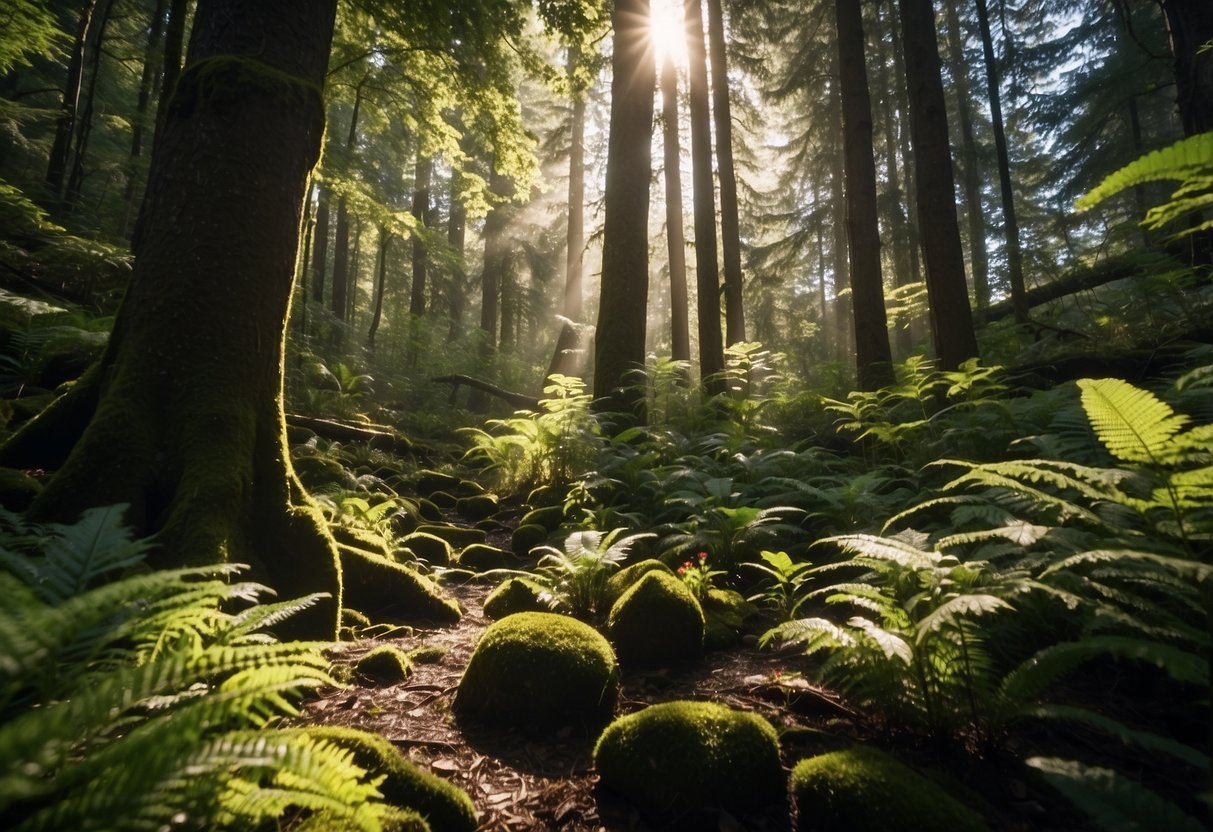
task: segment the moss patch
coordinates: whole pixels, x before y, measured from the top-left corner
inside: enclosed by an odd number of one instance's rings
[[[699,604],[681,580],[671,574],[656,570],[645,574],[614,603],[608,616],[607,633],[624,664],[655,665],[695,658],[702,653],[705,627],[704,615]]]
[[[798,810],[798,831],[803,832],[874,832],[895,828],[909,832],[926,832],[943,829],[970,832],[988,829],[980,816],[949,795],[943,788],[885,753],[866,747],[855,747],[799,761],[792,772],[792,790]]]
[[[704,647],[709,650],[729,648],[740,642],[740,634],[747,621],[757,613],[756,608],[737,591],[712,588],[700,601],[705,617],[705,634]]]
[[[511,548],[515,556],[522,558],[527,558],[531,556],[532,549],[544,543],[548,537],[548,531],[542,526],[535,524],[525,524],[517,527],[511,534]]]
[[[779,756],[778,737],[773,727],[761,716],[706,702],[674,701],[653,706],[615,721],[603,732],[594,750],[594,760],[603,784],[653,816],[668,818],[706,808],[718,808],[741,812],[758,809],[786,799],[785,779]]]
[[[357,661],[354,667],[355,673],[363,679],[376,684],[385,686],[401,683],[412,673],[412,666],[408,655],[398,648],[390,645],[381,645],[368,652]]]
[[[493,621],[518,612],[545,611],[549,608],[540,598],[541,588],[529,581],[519,578],[510,578],[494,589],[485,600],[483,607],[485,616]]]
[[[453,707],[456,713],[511,725],[541,726],[563,721],[599,724],[606,722],[613,712],[619,689],[619,670],[610,644],[590,626],[569,617],[544,612],[523,612],[508,616],[490,626],[475,649],[459,685]]]
[[[426,620],[442,623],[456,623],[463,615],[457,602],[449,598],[433,583],[413,570],[390,560],[349,548],[343,548],[341,560],[343,572],[344,598],[348,605],[366,613],[374,620],[392,622]]]
[[[486,534],[483,530],[458,527],[450,525],[424,524],[418,527],[417,532],[433,535],[445,540],[454,548],[462,548],[477,543],[484,543],[486,539]]]
[[[395,806],[414,810],[422,816],[434,832],[474,832],[477,826],[474,806],[467,794],[452,784],[418,767],[407,760],[383,737],[346,728],[334,727],[315,727],[306,729],[311,736],[328,741],[353,752],[355,763],[373,775],[386,777],[378,788],[387,802]]]
[[[450,491],[459,487],[460,479],[452,475],[429,469],[424,469],[417,472],[414,481],[414,486],[419,493],[428,495],[440,490]]]
[[[553,505],[534,509],[523,516],[519,523],[523,525],[538,525],[553,533],[564,521],[564,510],[562,505]]]
[[[607,602],[612,604],[622,595],[645,575],[653,571],[661,571],[673,576],[673,570],[661,561],[654,559],[645,559],[624,568],[612,575],[607,583]]]
[[[418,531],[408,535],[400,542],[417,557],[424,560],[433,566],[450,566],[452,558],[452,547],[447,541],[433,534]]]
[[[386,558],[391,558],[392,548],[384,538],[372,532],[362,529],[336,524],[330,524],[330,530],[335,540],[340,544],[348,546]]]
[[[477,572],[482,572],[506,567],[506,555],[504,551],[488,544],[476,543],[465,548],[459,557],[459,565],[463,568]]]
[[[480,494],[472,496],[462,497],[457,500],[456,509],[462,516],[476,520],[484,519],[496,514],[499,508],[498,498],[492,494]]]

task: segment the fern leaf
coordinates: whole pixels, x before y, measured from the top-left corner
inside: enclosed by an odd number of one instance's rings
[[[1095,728],[1118,739],[1123,743],[1148,751],[1166,754],[1204,772],[1209,769],[1209,757],[1191,746],[1151,732],[1132,729],[1120,722],[1086,708],[1056,704],[1042,704],[1023,711],[1025,716],[1056,721],[1079,722]]]
[[[935,609],[918,623],[917,641],[921,643],[929,634],[946,627],[956,627],[963,616],[977,616],[990,614],[1001,610],[1014,609],[1011,605],[1002,599],[988,594],[967,594],[954,597]]]
[[[1205,826],[1153,792],[1110,769],[1091,767],[1074,761],[1033,756],[1026,761],[1028,766],[1038,771],[1045,781],[1091,817],[1102,830],[1140,830],[1165,829],[1169,832],[1205,832]]]
[[[1164,180],[1184,181],[1197,176],[1208,174],[1213,153],[1213,133],[1204,133],[1189,137],[1167,147],[1151,152],[1109,175],[1095,188],[1076,202],[1076,209],[1082,212],[1089,209],[1119,192],[1149,182]]]
[[[1187,580],[1202,582],[1213,576],[1213,566],[1182,558],[1171,557],[1135,550],[1122,550],[1100,549],[1083,552],[1066,557],[1045,569],[1039,576],[1044,578],[1063,570],[1086,564],[1118,564],[1127,563],[1146,564],[1166,570]]]
[[[856,615],[848,621],[848,625],[858,629],[876,644],[887,659],[897,659],[908,666],[913,663],[913,650],[909,644],[898,635],[885,629],[868,619]]]
[[[1150,393],[1119,379],[1079,380],[1083,406],[1098,438],[1117,459],[1128,462],[1158,464],[1169,458],[1175,436],[1188,422],[1187,416],[1173,412],[1171,407]]]
[[[924,569],[933,567],[940,557],[937,553],[927,552],[895,539],[863,534],[835,536],[823,539],[817,543],[831,543],[852,554],[880,561],[885,561],[915,569]]]
[[[78,594],[98,577],[134,566],[143,560],[149,547],[148,541],[134,541],[131,532],[121,524],[126,505],[91,508],[82,514],[80,521],[73,525],[51,524],[46,529],[54,534],[47,546],[36,589],[43,598],[53,604]]]

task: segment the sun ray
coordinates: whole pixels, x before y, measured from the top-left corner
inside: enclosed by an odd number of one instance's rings
[[[686,34],[681,0],[651,0],[650,38],[655,52],[655,58],[659,69],[668,54],[677,67],[685,67],[687,62],[686,41]]]

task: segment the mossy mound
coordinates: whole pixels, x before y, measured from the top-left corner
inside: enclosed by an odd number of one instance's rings
[[[762,717],[708,702],[677,701],[655,705],[616,720],[601,734],[594,751],[594,761],[603,785],[657,818],[669,818],[708,808],[740,812],[753,811],[787,799],[785,777],[780,761],[778,737],[774,728]]]
[[[506,567],[506,554],[503,550],[487,544],[477,543],[466,547],[459,556],[459,564],[462,568],[477,572],[483,572],[495,569],[500,569]]]
[[[419,497],[416,501],[418,513],[421,518],[432,523],[442,521],[443,517],[442,511],[437,505],[427,498]]]
[[[612,575],[607,582],[606,595],[608,603],[612,604],[645,575],[654,571],[664,572],[672,576],[675,574],[672,569],[661,561],[654,559],[645,559],[624,568]]]
[[[382,645],[373,649],[358,659],[354,666],[355,673],[364,680],[378,685],[387,686],[403,682],[412,672],[412,664],[407,653],[391,645]]]
[[[563,721],[602,724],[611,718],[619,690],[619,669],[611,646],[595,629],[573,618],[545,612],[519,612],[492,624],[479,642],[462,677],[453,705],[455,713],[510,725],[541,726]]]
[[[873,832],[895,828],[909,832],[932,832],[937,829],[958,832],[977,832],[988,828],[979,815],[949,795],[943,788],[887,754],[868,747],[854,747],[802,760],[793,768],[792,789],[799,816],[797,829],[801,832]]]
[[[0,505],[12,511],[24,511],[41,491],[43,487],[41,483],[21,470],[10,468],[0,468]]]
[[[390,560],[343,546],[340,553],[343,573],[344,604],[367,614],[376,621],[411,621],[424,620],[447,624],[456,623],[463,615],[457,602],[449,598],[431,581],[409,568]]]
[[[674,575],[655,570],[645,574],[614,603],[608,616],[606,631],[623,664],[658,665],[694,658],[702,654],[706,619],[699,604],[683,582]]]
[[[437,491],[452,491],[458,488],[461,482],[458,477],[442,472],[429,469],[424,469],[417,472],[414,478],[413,485],[419,494],[430,495]]]
[[[485,543],[487,534],[482,530],[460,527],[444,524],[424,524],[418,527],[417,532],[433,535],[446,540],[453,548],[463,548],[476,543]]]
[[[392,548],[383,537],[367,530],[336,524],[330,524],[330,530],[338,543],[390,559]]]
[[[407,760],[383,737],[351,729],[327,727],[308,727],[308,734],[354,752],[354,762],[373,776],[385,776],[378,788],[387,803],[417,812],[434,832],[474,832],[478,824],[473,803],[466,793],[447,781],[420,768]]]
[[[433,832],[432,828],[420,814],[412,810],[389,806],[381,819],[383,832]]]
[[[515,556],[522,558],[527,558],[531,556],[531,551],[536,547],[545,543],[549,534],[546,528],[537,524],[525,524],[517,527],[511,534],[511,548]]]
[[[431,493],[428,499],[435,505],[442,509],[453,510],[460,499],[446,491],[439,490]]]
[[[293,454],[292,467],[304,485],[310,489],[317,490],[323,486],[337,484],[344,488],[353,489],[357,486],[356,480],[340,463],[312,451]],[[311,450],[304,447],[304,451]]]
[[[741,632],[748,620],[757,614],[757,609],[738,592],[712,587],[700,601],[705,617],[705,632],[704,647],[709,650],[729,648],[739,643]]]
[[[456,485],[451,488],[447,489],[457,497],[470,497],[485,494],[486,490],[483,486],[476,482],[471,480],[460,480]]]
[[[519,578],[510,578],[502,583],[489,594],[484,603],[483,608],[486,618],[497,620],[518,612],[545,611],[549,608],[540,598],[541,588],[529,581]]]
[[[452,558],[452,548],[449,542],[440,537],[429,533],[416,531],[408,535],[400,541],[406,547],[417,557],[424,560],[433,566],[450,566]]]
[[[538,525],[546,529],[549,533],[555,531],[565,520],[563,505],[552,505],[534,509],[526,513],[520,520],[520,525]]]

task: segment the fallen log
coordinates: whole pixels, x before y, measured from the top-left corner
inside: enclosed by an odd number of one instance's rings
[[[453,385],[452,396],[456,393],[460,386],[466,386],[470,388],[479,390],[507,402],[516,409],[536,411],[540,409],[538,397],[530,396],[525,394],[507,390],[490,382],[462,374],[452,374],[431,378],[434,383],[444,383]]]
[[[295,414],[286,414],[286,421],[289,426],[310,430],[322,438],[346,442],[351,441],[366,442],[373,448],[399,454],[408,454],[414,451],[413,443],[406,437],[386,426],[374,425],[361,425],[348,422],[306,416]]]

